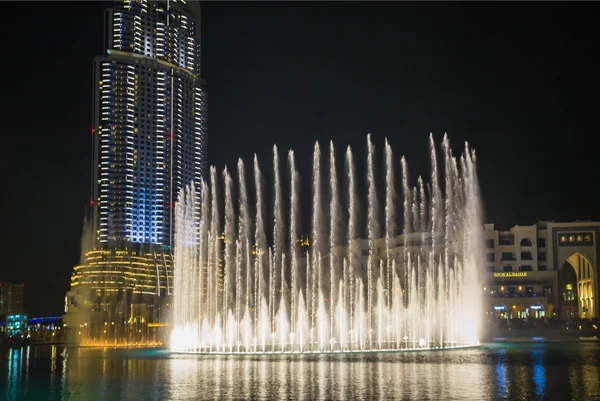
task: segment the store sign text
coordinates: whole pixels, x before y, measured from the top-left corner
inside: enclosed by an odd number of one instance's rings
[[[494,277],[527,277],[527,272],[496,272],[498,273],[494,273]]]

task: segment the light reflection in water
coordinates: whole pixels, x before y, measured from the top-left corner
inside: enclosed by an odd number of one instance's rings
[[[51,400],[137,400],[252,399],[416,399],[421,400],[486,399],[544,399],[550,396],[559,400],[600,399],[600,347],[592,344],[561,345],[495,346],[480,349],[402,354],[309,355],[249,356],[222,355],[218,356],[172,355],[164,351],[126,350],[70,349],[68,358],[61,357],[62,347],[37,347],[6,350],[2,355],[0,394],[10,400],[46,399]]]
[[[339,368],[339,378],[340,386],[339,399],[346,399],[346,390],[347,378],[346,376],[347,364],[337,364],[339,365],[338,370]]]
[[[56,345],[52,345],[51,348],[50,372],[50,385],[53,390],[55,389],[56,364],[57,353],[57,349]],[[36,346],[36,350],[37,352],[37,348]]]
[[[410,392],[411,394],[415,394],[419,392],[419,385],[422,384],[422,380],[423,379],[419,380],[407,381],[410,385]],[[419,376],[418,375],[417,364],[413,363],[410,366],[411,371],[412,371],[410,376],[415,377]],[[406,379],[408,375],[404,374],[399,377],[403,377]]]
[[[572,395],[574,399],[578,399],[581,398],[578,391],[578,373],[576,370],[577,367],[573,366],[569,366],[568,368],[569,386],[571,390]]]
[[[543,350],[539,349],[535,349],[532,353],[533,359],[533,380],[535,385],[536,395],[541,398],[545,395],[546,388],[546,381],[544,361],[544,354]]]
[[[9,349],[7,357],[8,365],[7,372],[8,376],[7,379],[7,391],[6,389],[7,396],[7,400],[15,396],[17,392],[18,379],[17,375],[18,369],[18,365],[17,361],[20,350],[18,349]]]
[[[31,347],[29,346],[26,347],[25,358],[25,379],[28,380],[29,376],[29,367],[30,355]]]
[[[505,364],[505,357],[506,349],[501,349],[496,352],[497,361],[496,366],[497,395],[500,398],[506,399],[508,396],[508,384],[507,380],[506,373],[507,368]]]
[[[431,396],[434,394],[434,384],[432,380],[430,380],[426,383],[428,384],[427,389],[428,394]],[[432,364],[428,364],[427,369],[427,376],[430,377],[434,374]]]
[[[68,358],[66,357],[62,357],[61,360],[62,365],[61,374],[61,387],[63,395],[65,397],[68,389],[67,385],[67,362]]]
[[[241,360],[230,359],[227,363],[227,378],[228,378],[226,387],[228,390],[226,394],[226,398],[232,399],[232,391],[235,387],[234,375],[236,371],[239,371],[239,367]]]
[[[583,387],[586,395],[591,399],[600,399],[600,387],[599,372],[598,365],[594,366],[586,365],[583,369],[583,382],[585,383]],[[597,351],[600,355],[600,344],[599,347],[599,351]]]

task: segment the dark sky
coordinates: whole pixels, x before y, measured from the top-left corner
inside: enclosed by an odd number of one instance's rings
[[[310,183],[309,166],[314,141],[334,140],[340,150],[351,144],[358,159],[364,159],[366,133],[371,132],[379,149],[387,136],[398,158],[404,153],[414,174],[429,174],[428,135],[432,131],[438,142],[447,131],[457,154],[467,140],[477,151],[486,220],[504,229],[516,224],[528,225],[540,220],[600,219],[595,137],[599,104],[598,28],[592,3],[370,3],[211,2],[203,4],[202,26],[203,74],[209,85],[209,164],[234,166],[239,156],[249,162],[255,151],[266,168],[270,163],[273,142],[283,150],[295,148],[305,191]],[[36,3],[4,2],[0,38],[4,75],[0,112],[2,128],[2,193],[0,209],[3,232],[0,278],[25,282],[27,307],[33,315],[60,314],[73,265],[78,262],[81,227],[89,198],[93,56],[102,54],[103,10],[109,2]]]

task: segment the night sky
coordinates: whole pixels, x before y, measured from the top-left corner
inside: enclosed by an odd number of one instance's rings
[[[351,144],[357,159],[364,160],[366,136],[370,131],[379,150],[387,136],[398,158],[406,154],[412,175],[429,175],[428,135],[431,131],[438,142],[447,131],[457,154],[467,140],[477,151],[486,220],[503,229],[548,220],[600,219],[596,138],[600,94],[598,56],[600,45],[596,16],[592,4],[540,3],[371,3],[211,2],[202,4],[202,70],[209,89],[208,145],[209,163],[222,169],[225,164],[233,168],[239,156],[249,162],[256,151],[265,171],[271,162],[273,142],[282,150],[296,149],[307,208],[312,147],[316,139],[325,143],[333,139],[340,150]],[[3,232],[0,279],[26,283],[26,306],[32,315],[61,314],[73,264],[78,263],[81,229],[90,194],[93,57],[103,52],[103,10],[111,3],[101,2],[36,3],[4,2],[0,37],[4,75],[0,112],[2,131],[2,193],[0,209]]]

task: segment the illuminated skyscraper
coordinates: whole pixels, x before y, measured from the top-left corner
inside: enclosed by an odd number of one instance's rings
[[[174,231],[173,208],[179,190],[193,182],[196,186],[199,206],[201,196],[200,187],[206,164],[206,100],[205,83],[200,74],[200,44],[199,3],[182,0],[126,0],[117,4],[106,12],[106,54],[95,59],[94,136],[93,192],[91,201],[93,212],[94,233],[100,243],[130,243],[171,245]]]
[[[200,220],[201,183],[206,167],[206,84],[200,74],[200,3],[183,0],[125,0],[116,2],[105,14],[105,55],[95,57],[94,64],[93,151],[91,209],[89,227],[83,230],[81,265],[75,267],[71,279],[71,290],[66,296],[65,320],[72,328],[78,342],[135,342],[158,340],[152,328],[162,325],[172,287],[172,245],[174,237],[174,205],[180,190],[192,182],[196,187],[196,217]]]

